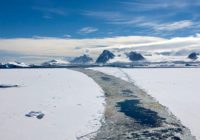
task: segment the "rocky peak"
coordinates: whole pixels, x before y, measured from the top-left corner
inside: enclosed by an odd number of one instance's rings
[[[199,53],[196,53],[194,52],[188,55],[189,60],[190,59],[195,60],[198,58]]]
[[[72,63],[83,64],[90,63],[94,60],[92,58],[85,54],[82,56],[80,56],[75,58],[70,62]]]
[[[111,59],[113,59],[115,56],[113,53],[107,50],[104,50],[97,59],[96,62],[97,63],[105,63]]]
[[[138,61],[146,59],[139,53],[135,52],[131,52],[127,54],[128,58],[132,61]]]

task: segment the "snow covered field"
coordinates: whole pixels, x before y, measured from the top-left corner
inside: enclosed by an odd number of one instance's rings
[[[152,96],[162,104],[170,109],[182,122],[186,126],[190,128],[193,135],[200,139],[200,108],[199,110],[200,104],[200,88],[199,84],[200,76],[200,69],[191,68],[167,69],[130,69],[108,68],[92,68],[94,69],[123,79],[131,82],[135,82],[139,86],[145,90]]]
[[[5,88],[0,88],[0,139],[5,140],[72,140],[80,136],[96,131],[100,126],[100,119],[102,118],[104,109],[103,102],[104,104],[103,92],[101,88],[90,78],[82,73],[66,69],[12,69],[10,70],[0,70],[0,84],[20,85],[19,87]],[[43,119],[38,119],[35,117],[30,117],[24,116],[32,111],[41,111],[44,115]]]

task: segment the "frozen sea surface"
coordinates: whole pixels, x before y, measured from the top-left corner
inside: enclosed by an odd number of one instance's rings
[[[103,105],[104,101],[102,89],[90,78],[84,74],[74,71],[66,69],[11,69],[9,70],[0,70],[0,85],[19,85],[19,87],[7,88],[0,88],[0,139],[5,140],[74,140],[78,137],[98,130],[101,124],[100,121],[103,116],[104,107]],[[43,117],[38,118],[42,113]]]
[[[163,105],[169,108],[169,110],[179,118],[184,125],[188,127],[191,131],[193,135],[194,135],[200,140],[200,83],[199,85],[200,77],[200,69],[196,68],[173,68],[166,69],[168,68],[160,69],[159,68],[153,69],[130,69],[108,68],[92,68],[94,69],[114,76],[119,77],[130,82],[135,82],[139,86],[145,90],[153,97]]]

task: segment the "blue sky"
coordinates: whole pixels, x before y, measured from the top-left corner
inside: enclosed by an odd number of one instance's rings
[[[199,33],[200,27],[200,1],[196,0],[58,0],[0,0],[0,38],[21,38],[44,37],[73,38],[100,38],[118,36],[152,36],[168,38],[177,37],[183,37],[192,35]]]
[[[135,51],[178,51],[189,52],[192,50],[200,52],[200,0],[0,0],[0,62],[16,61],[37,62],[52,58],[53,57],[72,57],[81,55],[87,53],[93,57],[97,57],[103,49],[116,49],[130,48]]]

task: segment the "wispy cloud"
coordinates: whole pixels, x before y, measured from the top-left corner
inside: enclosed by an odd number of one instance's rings
[[[187,8],[193,6],[200,6],[200,1],[196,0],[173,0],[175,1],[167,0],[154,0],[148,1],[144,0],[140,0],[138,1],[134,1],[124,2],[120,2],[124,5],[130,10],[133,11],[144,11],[160,9],[178,9],[176,8],[180,9]]]
[[[108,20],[116,21],[123,20],[125,18],[125,14],[124,16],[123,14],[119,12],[109,11],[85,11],[81,14],[83,15],[92,17],[101,19]]]
[[[78,32],[81,34],[87,34],[95,32],[99,31],[98,30],[98,28],[92,27],[83,27],[85,28],[81,28]]]
[[[68,14],[66,10],[67,9],[62,8],[58,8],[44,7],[32,7],[33,10],[37,10],[38,11],[43,12],[43,15],[44,13],[46,17],[50,17],[49,13],[50,14],[54,14],[62,16],[64,16]]]
[[[100,12],[101,11],[95,12],[96,11],[91,11],[85,14],[85,15],[94,17],[106,20],[106,23],[110,24],[121,25],[137,26],[138,27],[150,28],[154,30],[155,31],[173,31],[188,28],[193,26],[194,24],[192,20],[184,20],[168,22],[166,21],[161,21],[160,19],[156,19],[154,16],[155,19],[150,18],[146,16],[135,16],[133,19],[132,15],[116,12],[109,12],[104,11]]]
[[[165,34],[170,34],[175,36],[178,34],[177,31],[183,31],[187,29],[192,29],[187,33],[190,34],[189,32],[194,33],[200,29],[198,17],[194,18],[194,14],[192,10],[194,8],[200,7],[200,0],[177,0],[173,1],[169,0],[153,0],[149,1],[145,0],[124,0],[126,1],[118,2],[119,6],[118,10],[112,9],[108,10],[96,11],[89,10],[82,13],[85,16],[92,17],[90,18],[98,19],[106,24],[110,24],[118,26],[125,29],[126,28],[132,30],[135,28],[136,30],[140,30],[140,32],[145,33],[148,29],[153,35],[157,34],[159,37],[159,33],[163,34],[162,31],[165,31]],[[187,16],[182,15],[185,13]]]
[[[43,18],[46,19],[52,19],[52,16],[48,15],[44,15]]]
[[[143,16],[135,16],[134,18],[131,16],[127,16],[122,19],[124,20],[111,20],[106,23],[120,25],[133,25],[131,26],[136,25],[144,22],[151,21],[149,19]]]
[[[35,35],[31,37],[34,39],[56,39],[56,37],[43,36],[42,36]]]
[[[151,21],[145,20],[147,21],[138,21],[136,25],[140,27],[151,28],[155,31],[173,31],[189,28],[191,27],[195,24],[190,20],[184,20],[172,22],[164,22],[164,23],[156,21]],[[122,22],[121,24],[123,24]]]
[[[98,19],[103,20],[108,24],[120,24],[118,25],[132,24],[137,23],[143,20],[143,17],[134,17],[134,20],[132,16],[132,15],[127,14],[122,12],[104,11],[86,11],[82,13],[84,14],[83,15]]]

